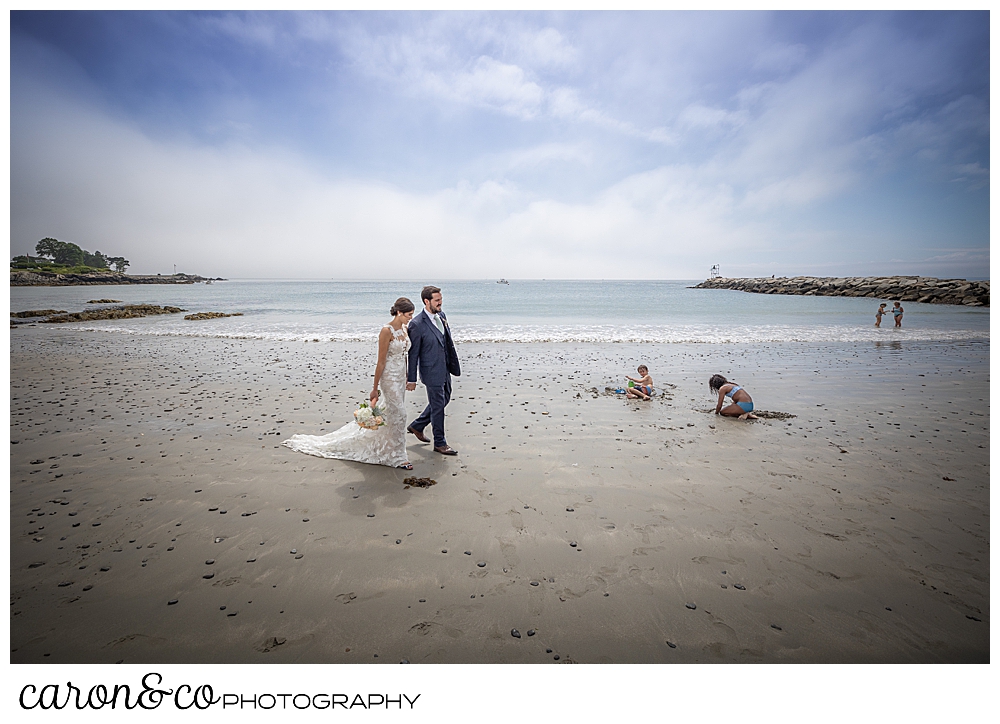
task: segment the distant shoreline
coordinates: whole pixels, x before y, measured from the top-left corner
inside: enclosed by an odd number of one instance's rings
[[[869,277],[814,277],[801,276],[789,278],[710,278],[690,288],[703,289],[728,289],[753,293],[813,296],[847,296],[927,303],[961,305],[974,307],[990,306],[990,282],[913,276]]]
[[[204,283],[214,281],[227,281],[222,278],[209,278],[181,273],[169,275],[131,275],[113,272],[104,273],[64,274],[17,270],[12,270],[10,274],[10,286],[80,286],[105,285],[175,284],[185,284]]]

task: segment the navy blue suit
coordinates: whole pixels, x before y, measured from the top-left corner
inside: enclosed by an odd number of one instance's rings
[[[407,329],[411,344],[408,359],[407,382],[416,382],[418,368],[421,382],[426,386],[428,405],[409,427],[422,433],[427,424],[432,425],[435,448],[447,446],[444,429],[445,408],[451,397],[451,375],[460,376],[460,366],[448,323],[443,311],[438,313],[444,323],[445,331],[441,333],[426,312],[421,312],[412,319]]]

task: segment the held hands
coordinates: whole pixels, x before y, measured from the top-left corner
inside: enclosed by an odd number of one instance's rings
[[[409,391],[414,391],[416,388],[416,383],[414,382],[407,382],[406,385],[406,390]]]

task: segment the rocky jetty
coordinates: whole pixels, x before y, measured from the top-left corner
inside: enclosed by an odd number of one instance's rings
[[[181,274],[165,275],[130,275],[113,272],[96,272],[80,274],[61,274],[43,271],[10,270],[10,286],[61,286],[84,285],[121,285],[144,284],[190,284],[214,281],[226,281],[221,278],[206,278],[196,275]]]
[[[990,281],[969,281],[962,279],[942,279],[912,276],[872,277],[814,277],[800,276],[791,278],[712,278],[690,288],[736,290],[754,293],[817,296],[839,296],[866,297],[892,301],[963,305],[972,307],[989,306]]]

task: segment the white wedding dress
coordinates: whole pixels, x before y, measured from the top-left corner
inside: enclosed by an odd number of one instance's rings
[[[405,328],[396,331],[389,327],[392,337],[389,344],[385,366],[380,382],[381,396],[378,404],[385,406],[385,424],[377,429],[364,429],[353,420],[339,429],[324,436],[295,435],[281,444],[294,450],[315,456],[397,467],[408,461],[405,444],[406,426],[404,399],[407,371],[407,353],[411,345]]]

